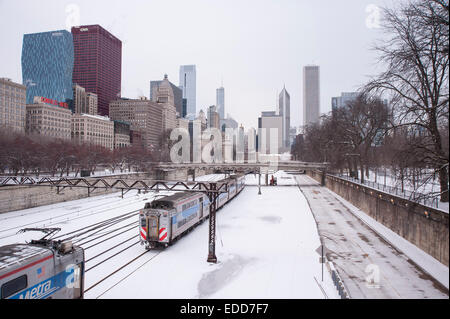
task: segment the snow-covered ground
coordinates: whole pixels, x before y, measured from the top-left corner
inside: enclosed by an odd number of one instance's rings
[[[272,176],[277,179],[277,186],[294,186],[298,184],[293,176],[293,175],[286,174],[286,173],[282,171],[279,171],[275,173],[269,173],[268,176],[268,182],[270,185],[270,181],[272,177]],[[246,185],[258,185],[259,183],[259,176],[256,174],[251,174],[246,176]],[[265,186],[265,174],[261,174],[261,178],[260,182],[261,186]]]
[[[219,263],[211,264],[206,262],[208,250],[208,221],[202,224],[167,249],[150,251],[115,274],[95,286],[99,281],[144,252],[144,248],[138,244],[137,211],[155,196],[167,194],[163,192],[142,194],[130,190],[122,199],[119,193],[110,194],[1,214],[0,219],[0,245],[26,241],[39,238],[43,235],[30,232],[17,234],[18,230],[25,227],[59,227],[63,230],[55,236],[61,236],[77,230],[74,242],[85,248],[86,258],[86,276],[85,280],[86,298],[327,298],[336,298],[337,294],[328,271],[324,273],[324,282],[321,282],[321,265],[315,250],[320,244],[315,222],[305,199],[297,187],[263,187],[261,196],[255,187],[248,187],[237,197],[217,213],[216,253]],[[115,217],[117,222],[82,235],[80,229]],[[278,172],[278,185],[294,181],[290,175]],[[197,180],[216,180],[224,176],[218,174],[213,176],[201,176]],[[129,217],[119,221],[118,217],[127,213]],[[248,176],[248,183],[254,183],[254,177]]]

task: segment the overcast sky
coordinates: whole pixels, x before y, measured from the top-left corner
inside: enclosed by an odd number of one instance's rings
[[[376,28],[375,6],[390,6],[394,0],[221,0],[46,0],[0,0],[0,77],[8,77],[21,84],[21,55],[23,34],[64,29],[78,21],[80,25],[99,24],[122,40],[122,96],[132,98],[142,95],[149,96],[149,80],[161,80],[166,72],[170,81],[178,85],[179,66],[183,64],[195,64],[197,68],[197,111],[215,103],[216,88],[221,86],[222,79],[225,90],[225,111],[246,127],[257,127],[257,119],[262,111],[275,110],[277,93],[285,86],[291,96],[291,127],[302,124],[302,69],[304,65],[315,64],[320,65],[321,87],[321,113],[331,111],[331,98],[343,92],[354,91],[376,70],[376,53],[370,50],[372,42],[381,37],[380,29]]]

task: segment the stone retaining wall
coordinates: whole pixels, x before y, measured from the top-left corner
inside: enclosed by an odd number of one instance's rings
[[[444,212],[433,208],[424,206],[394,195],[388,194],[378,190],[342,179],[331,175],[326,175],[325,182],[325,186],[357,207],[373,218],[412,243],[447,266],[449,265],[449,216],[448,212]],[[312,171],[306,173],[320,183],[321,183],[323,176],[322,172]]]

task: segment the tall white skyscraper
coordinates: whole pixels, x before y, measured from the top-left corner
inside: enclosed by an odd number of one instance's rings
[[[303,69],[303,124],[306,125],[318,122],[320,117],[320,70],[319,66],[310,65],[312,66],[305,66]]]
[[[223,120],[225,117],[224,107],[225,108],[224,88],[222,87],[216,89],[216,103],[217,111],[219,114],[221,120]]]
[[[282,118],[283,128],[282,137],[283,147],[290,147],[290,96],[284,86],[283,89],[279,95],[278,110],[278,114],[283,117]]]
[[[195,65],[180,65],[179,82],[179,86],[183,92],[183,96],[187,101],[187,105],[186,109],[187,113],[187,117],[190,118],[195,119],[196,111],[196,69]]]

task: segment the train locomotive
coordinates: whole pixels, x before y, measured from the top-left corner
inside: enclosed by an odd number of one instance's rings
[[[209,217],[209,209],[210,203],[208,197],[202,193],[179,192],[145,204],[144,209],[139,212],[139,230],[140,242],[148,249],[156,247],[167,247],[186,233]],[[245,183],[245,175],[233,175],[226,179],[219,182],[228,182],[228,191],[220,194],[216,201],[218,210],[240,193],[244,187]]]
[[[63,242],[47,240],[34,240],[27,244],[13,244],[0,247],[0,299],[74,299],[83,298],[84,284],[84,250],[80,247],[75,246],[69,241]]]

